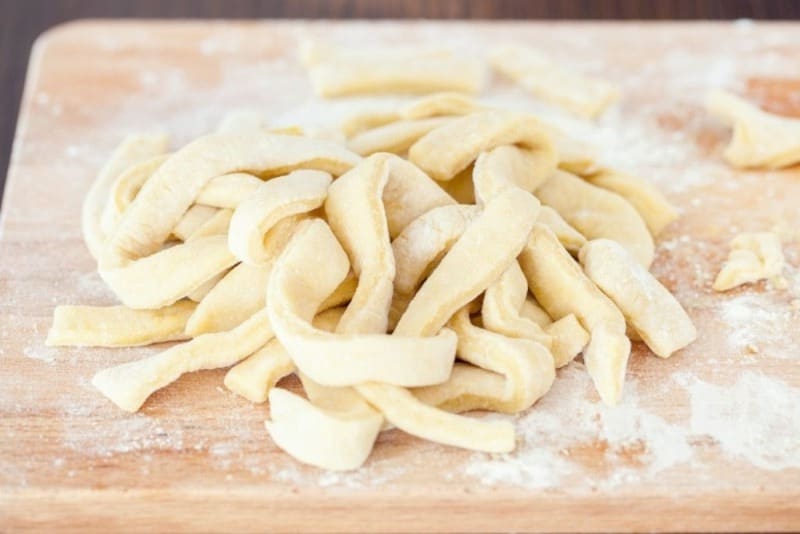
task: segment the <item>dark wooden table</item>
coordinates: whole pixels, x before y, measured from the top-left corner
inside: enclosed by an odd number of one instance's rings
[[[43,31],[61,22],[82,18],[357,18],[518,19],[534,18],[569,19],[726,19],[743,18],[766,19],[800,19],[800,1],[792,0],[594,0],[261,0],[0,0],[0,121],[0,199],[2,194],[30,48],[36,37]]]

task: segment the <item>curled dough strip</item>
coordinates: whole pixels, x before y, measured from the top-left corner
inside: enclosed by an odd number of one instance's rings
[[[534,119],[528,116],[508,112],[494,111],[482,111],[454,119],[425,135],[409,149],[409,159],[436,180],[444,181],[450,180],[477,158],[480,153],[502,145],[517,145],[522,148],[543,153],[554,150],[542,126]]]
[[[781,242],[778,235],[768,232],[760,232],[756,233],[743,233],[736,236],[731,242],[731,249],[728,258],[713,283],[713,290],[718,291],[725,291],[743,284],[769,278],[780,275],[783,269],[784,259]]]
[[[162,154],[167,150],[169,140],[166,135],[158,134],[156,135],[133,135],[126,138],[115,150],[111,157],[100,172],[89,190],[82,206],[82,230],[84,239],[91,254],[96,260],[103,256],[107,240],[107,236],[103,231],[102,223],[103,215],[112,187],[120,175],[132,166]]]
[[[706,106],[709,112],[733,127],[733,138],[724,153],[725,159],[733,166],[745,168],[750,167],[759,167],[775,169],[790,166],[800,161],[800,120],[768,113],[729,93],[717,91],[707,95]]]
[[[462,308],[449,323],[458,335],[458,354],[459,358],[482,368],[504,375],[506,386],[503,397],[491,404],[489,409],[506,413],[516,413],[526,409],[547,392],[555,379],[555,368],[553,358],[547,348],[534,340],[514,338],[499,334],[474,326],[470,321],[469,314],[466,308]]]
[[[456,362],[447,382],[437,385],[415,388],[411,391],[417,399],[426,404],[444,410],[457,413],[475,410],[492,410],[497,403],[502,403],[507,389],[506,379],[501,375],[470,364]]]
[[[348,141],[347,145],[349,149],[358,154],[365,156],[379,152],[387,152],[397,154],[403,154],[418,140],[432,130],[448,122],[449,118],[436,117],[421,119],[405,119],[388,123],[358,134]]]
[[[189,235],[186,241],[190,241],[204,237],[216,235],[225,235],[228,233],[231,219],[233,214],[233,210],[227,209],[219,209],[215,214],[200,225]]]
[[[621,395],[626,366],[630,351],[630,342],[625,336],[626,325],[623,315],[616,307],[593,283],[583,272],[580,267],[559,242],[550,229],[537,223],[531,232],[529,241],[519,256],[519,261],[530,288],[537,300],[552,318],[559,319],[573,313],[591,335],[589,343],[584,351],[584,361],[598,391],[605,402],[612,405],[617,403]]]
[[[528,295],[520,309],[520,316],[528,319],[534,322],[543,328],[553,323],[553,321],[549,314],[538,304],[534,298]]]
[[[562,245],[571,253],[576,254],[586,242],[586,238],[562,218],[557,211],[548,206],[541,206],[537,220],[537,222],[549,227],[554,233]]]
[[[517,188],[506,190],[492,199],[485,207],[482,213],[467,229],[450,249],[416,294],[398,323],[394,332],[399,335],[425,336],[438,332],[456,311],[476,297],[504,272],[525,245],[538,213],[539,203],[536,198]],[[464,271],[464,266],[471,267]]]
[[[695,340],[697,333],[692,321],[672,294],[651,274],[633,259],[631,255],[618,243],[605,239],[589,241],[580,251],[580,260],[586,274],[619,308],[625,317],[651,350],[658,356],[665,358]]]
[[[518,187],[532,194],[544,181],[550,177],[557,167],[557,158],[555,152],[549,147],[532,150],[524,149],[511,145],[503,145],[478,155],[473,172],[473,177],[476,201],[481,206],[502,191],[511,187]]]
[[[263,182],[260,178],[246,173],[231,173],[211,179],[201,191],[195,201],[195,203],[214,207],[234,209],[242,202],[246,199],[250,198],[262,184]]]
[[[122,217],[126,209],[135,198],[142,186],[169,156],[168,153],[150,158],[130,167],[118,176],[110,190],[108,201],[103,212],[101,222],[102,230],[105,235],[111,235]]]
[[[228,245],[232,253],[241,261],[253,265],[262,265],[272,260],[270,250],[264,246],[265,236],[279,221],[288,217],[309,212],[321,206],[325,200],[328,187],[331,183],[332,177],[327,173],[319,171],[299,170],[287,175],[264,182],[248,199],[240,203],[233,213],[228,234]]]
[[[513,261],[503,274],[487,288],[484,296],[481,315],[484,328],[507,337],[529,339],[537,342],[549,349],[553,340],[536,322],[521,316],[520,311],[526,299],[528,292],[528,283],[517,261]]]
[[[668,225],[679,217],[677,211],[654,185],[640,178],[612,170],[601,170],[603,171],[583,177],[591,184],[616,193],[626,199],[637,211],[645,222],[651,234],[655,237]]]
[[[234,329],[226,332],[213,333],[201,335],[185,343],[180,344],[148,358],[123,364],[100,371],[92,378],[92,384],[121,409],[132,412],[136,412],[151,394],[178,379],[182,374],[203,369],[211,369],[230,366],[251,354],[269,341],[273,336],[266,310],[262,310]]]
[[[573,314],[569,314],[544,327],[545,332],[551,336],[552,342],[550,349],[555,363],[555,368],[560,368],[570,363],[586,346],[590,340],[590,335],[581,325],[577,318]]]
[[[195,304],[189,301],[180,301],[170,306],[156,310],[136,310],[121,306],[58,306],[54,312],[53,324],[48,333],[46,346],[90,346],[119,347],[138,346],[167,341],[185,340],[184,326],[195,308]]]
[[[100,275],[125,305],[137,309],[154,309],[169,305],[186,296],[210,279],[234,265],[238,261],[228,250],[226,235],[217,235],[194,240],[167,248],[155,254],[113,269],[100,269]]]
[[[394,240],[391,245],[396,264],[395,291],[402,294],[411,295],[438,261],[462,235],[466,229],[480,214],[480,210],[475,206],[455,204],[432,209],[408,224]]]
[[[144,185],[136,198],[124,215],[111,241],[114,252],[123,257],[138,258],[154,252],[160,247],[182,215],[212,178],[235,172],[276,175],[285,174],[297,168],[308,168],[325,171],[338,176],[357,163],[360,158],[337,143],[290,136],[265,134],[257,135],[251,133],[244,135],[213,134],[198,139],[173,154]]]
[[[216,285],[227,273],[227,271],[218,274],[205,282],[187,295],[188,298],[197,303],[199,303]]]
[[[328,386],[347,386],[373,380],[401,385],[424,385],[446,381],[455,355],[456,338],[452,331],[445,330],[435,337],[408,337],[380,334],[331,334],[313,327],[310,322],[320,304],[348,274],[349,260],[329,228],[322,220],[312,220],[305,223],[277,261],[268,288],[268,305],[269,315],[277,335],[299,369],[315,381]]]
[[[172,231],[172,235],[182,241],[188,241],[190,236],[213,217],[214,217],[219,210],[211,207],[199,205],[192,205],[181,218]]]
[[[562,171],[558,171],[537,190],[536,194],[543,204],[551,206],[571,225],[588,239],[607,238],[617,241],[629,250],[643,266],[649,267],[654,257],[654,244],[653,239],[645,223],[632,205],[619,195],[592,185],[573,175]]]

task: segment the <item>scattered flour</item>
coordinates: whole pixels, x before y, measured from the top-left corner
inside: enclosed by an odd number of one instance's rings
[[[771,293],[745,293],[723,300],[719,305],[718,312],[721,321],[725,326],[728,333],[727,340],[728,346],[735,351],[739,351],[750,346],[759,347],[763,345],[779,345],[791,328],[791,324],[799,322],[791,307],[776,301]],[[770,356],[784,359],[794,359],[800,357],[794,349],[787,350],[774,350],[770,352]]]

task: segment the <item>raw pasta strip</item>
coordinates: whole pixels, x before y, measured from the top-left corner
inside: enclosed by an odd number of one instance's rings
[[[693,341],[698,334],[690,318],[672,294],[652,275],[644,268],[618,243],[605,239],[589,241],[580,251],[580,261],[587,275],[620,309],[628,322],[634,328],[655,355],[666,358]]]
[[[211,179],[200,192],[194,203],[215,207],[234,209],[242,202],[246,199],[250,198],[259,188],[262,185],[263,181],[257,177],[246,173],[231,173]]]
[[[555,379],[555,369],[553,357],[546,347],[533,340],[510,337],[477,327],[470,322],[469,314],[466,308],[462,308],[449,323],[458,335],[458,355],[460,359],[504,376],[506,386],[502,398],[496,399],[489,409],[506,413],[516,413],[526,409],[547,392]]]
[[[187,241],[191,235],[212,218],[219,210],[213,207],[198,205],[192,205],[181,218],[173,229],[172,234],[174,237],[182,241]]]
[[[188,298],[197,303],[199,303],[216,285],[227,273],[229,271],[223,271],[208,280],[187,295]]]
[[[532,195],[517,188],[513,188],[500,193],[487,204],[481,214],[466,230],[450,249],[413,298],[394,330],[396,335],[426,336],[438,332],[456,311],[474,299],[505,271],[525,245],[538,213],[539,203]]]
[[[189,236],[186,241],[190,241],[204,237],[215,235],[228,235],[229,228],[233,213],[232,209],[219,209],[216,213],[193,231]]]
[[[138,346],[167,341],[185,340],[184,326],[195,308],[195,303],[188,301],[180,301],[170,306],[156,310],[136,310],[121,306],[59,306],[54,310],[53,324],[48,333],[46,346],[92,346],[115,347]]]
[[[707,96],[706,105],[709,112],[733,127],[733,138],[724,153],[725,159],[735,167],[759,167],[776,169],[789,166],[800,162],[800,120],[768,113],[745,101],[731,94],[716,90]]]
[[[629,250],[643,266],[649,267],[654,257],[654,244],[653,239],[645,223],[632,205],[619,195],[592,185],[574,175],[561,171],[557,171],[553,176],[537,189],[536,194],[542,203],[553,208],[572,226],[588,239],[607,238],[617,241]]]
[[[543,328],[553,323],[552,319],[549,315],[536,301],[532,296],[528,295],[520,309],[520,315],[536,323]]]
[[[167,248],[155,254],[113,269],[100,269],[100,274],[103,279],[126,306],[138,309],[154,309],[169,305],[184,297],[218,274],[233,266],[238,261],[228,250],[226,235],[217,235],[194,240]]]
[[[543,157],[548,152],[552,152],[553,148],[542,126],[534,119],[529,116],[509,112],[495,111],[482,111],[454,119],[428,133],[416,142],[409,150],[409,159],[436,180],[445,181],[451,179],[476,159],[480,153],[502,145],[517,145],[522,148],[535,151]]]
[[[414,388],[410,392],[423,403],[451,412],[463,412],[475,410],[492,410],[497,402],[502,402],[507,389],[506,380],[502,375],[467,363],[456,362],[454,366],[448,381],[437,385]]]
[[[541,206],[537,220],[537,222],[542,224],[550,228],[564,247],[571,253],[576,254],[586,242],[586,238],[579,232],[565,221],[558,212],[549,206]]]
[[[358,134],[349,140],[347,144],[348,148],[354,152],[363,156],[379,152],[388,152],[398,154],[404,154],[418,140],[432,130],[448,122],[448,118],[437,117],[433,118],[413,119],[404,119],[388,123]]]
[[[530,234],[530,239],[520,255],[519,261],[530,288],[537,300],[551,317],[558,319],[573,313],[592,337],[583,354],[587,368],[602,399],[609,404],[616,404],[621,396],[626,366],[630,351],[630,342],[625,336],[625,318],[612,302],[603,294],[583,272],[580,267],[559,242],[551,230],[540,224],[536,224]]]
[[[332,177],[328,173],[310,170],[298,170],[287,175],[266,181],[247,199],[239,204],[232,217],[228,234],[228,245],[232,253],[240,260],[251,265],[263,265],[272,260],[271,250],[264,245],[265,237],[277,222],[288,217],[309,212],[321,206],[325,200],[328,187],[331,183]]]
[[[517,261],[513,261],[501,276],[487,288],[483,298],[481,318],[485,329],[513,338],[529,339],[535,341],[549,349],[552,344],[553,339],[536,322],[521,316],[520,311],[526,299],[528,292],[528,283]]]
[[[103,211],[101,224],[104,235],[112,234],[124,212],[137,195],[142,186],[169,156],[169,154],[163,154],[145,160],[130,167],[118,176],[111,188],[108,200]]]
[[[373,380],[401,385],[425,385],[446,381],[454,359],[456,340],[453,331],[445,330],[433,337],[416,337],[379,334],[331,334],[313,327],[310,322],[320,304],[347,275],[349,267],[348,259],[329,227],[322,220],[312,220],[305,223],[277,261],[268,286],[268,305],[269,315],[278,337],[299,369],[315,381],[328,386],[347,386]]]
[[[267,284],[272,265],[256,266],[240,263],[225,275],[198,305],[186,325],[186,333],[193,337],[202,334],[230,330],[264,307]]]
[[[554,360],[556,368],[560,368],[570,363],[586,346],[590,340],[590,335],[581,325],[577,318],[573,314],[569,314],[550,324],[544,327],[545,332],[551,336],[552,340],[550,350]]]
[[[395,292],[411,295],[440,259],[460,237],[466,229],[480,214],[480,210],[475,206],[454,204],[432,209],[423,214],[406,226],[391,244],[396,263]]]
[[[126,212],[110,242],[114,252],[120,256],[135,259],[151,253],[159,248],[186,209],[191,205],[208,182],[214,177],[235,172],[248,172],[261,175],[282,175],[299,168],[322,170],[338,176],[357,163],[360,158],[337,143],[292,136],[248,133],[241,135],[214,134],[203,137],[182,148],[170,157],[143,186],[139,194]]]
[[[496,46],[490,53],[490,61],[493,67],[515,81],[541,99],[556,104],[585,118],[595,118],[619,98],[619,92],[613,85],[606,81],[582,75],[567,69],[536,49],[515,45]]]
[[[584,177],[584,179],[596,186],[615,192],[627,200],[634,207],[645,222],[650,232],[654,237],[660,234],[663,229],[678,217],[677,211],[654,185],[640,178],[613,170],[607,169]]]
[[[479,206],[483,206],[488,201],[502,191],[511,187],[518,187],[532,194],[544,181],[549,178],[556,169],[557,159],[555,152],[548,147],[543,149],[530,150],[511,145],[502,145],[480,154],[475,163],[473,173],[473,179],[475,191],[475,197]]]
[[[203,369],[211,369],[230,366],[257,350],[269,341],[273,336],[273,331],[270,325],[267,310],[262,310],[231,331],[200,335],[190,341],[180,344],[148,358],[119,365],[98,372],[92,380],[93,385],[123,410],[136,412],[151,394],[178,379],[182,374]]]
[[[718,291],[725,291],[743,284],[769,278],[780,275],[783,269],[784,259],[780,238],[777,234],[769,232],[741,233],[731,241],[731,250],[727,259],[713,284],[713,290]]]
[[[100,259],[104,254],[108,236],[103,232],[102,223],[103,212],[114,184],[120,175],[132,166],[166,152],[169,140],[167,136],[162,134],[152,135],[133,135],[126,138],[115,150],[111,157],[99,173],[87,194],[82,207],[82,230],[84,239],[91,254],[96,260]]]

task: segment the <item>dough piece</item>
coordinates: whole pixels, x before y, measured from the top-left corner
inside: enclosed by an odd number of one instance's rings
[[[137,411],[152,393],[168,385],[185,373],[205,369],[212,369],[230,366],[256,351],[273,337],[273,333],[266,310],[262,310],[234,329],[226,332],[205,334],[144,359],[123,364],[100,371],[92,378],[92,384],[121,409],[131,412]]]
[[[689,317],[671,293],[652,275],[644,268],[619,244],[606,238],[588,242],[580,251],[580,260],[586,274],[619,308],[625,317],[647,345],[656,355],[665,358],[695,340],[697,333]]]
[[[514,80],[537,97],[560,106],[569,111],[586,118],[594,118],[619,99],[619,90],[609,82],[585,76],[567,69],[538,50],[523,46],[507,45],[494,48],[490,53],[490,62],[495,69]]]
[[[216,213],[193,231],[186,240],[187,242],[198,239],[202,237],[207,237],[217,235],[228,235],[230,224],[234,210],[228,209],[218,209]]]
[[[256,174],[281,175],[299,168],[309,168],[329,172],[337,177],[358,162],[360,158],[334,142],[271,134],[256,135],[252,134],[240,135],[214,134],[200,138],[173,154],[145,184],[139,194],[126,212],[110,242],[113,253],[122,258],[136,259],[158,250],[184,212],[194,201],[205,185],[214,177],[235,172],[248,172]]]
[[[393,121],[358,134],[348,141],[347,145],[349,149],[358,154],[365,156],[379,152],[388,152],[398,154],[405,154],[412,145],[425,135],[434,129],[448,122],[449,118],[436,117],[432,118]]]
[[[537,222],[549,227],[554,233],[560,242],[570,253],[577,254],[580,249],[586,242],[586,238],[579,232],[565,221],[558,212],[549,206],[541,206],[537,220]]]
[[[502,398],[496,400],[488,408],[492,410],[507,413],[516,413],[526,409],[547,392],[555,379],[555,369],[553,357],[545,346],[531,339],[513,338],[474,326],[470,321],[467,309],[463,307],[449,323],[458,336],[458,355],[460,359],[504,376],[506,386]]]
[[[108,237],[103,231],[102,224],[103,213],[113,187],[119,176],[131,167],[165,153],[168,147],[169,139],[166,135],[159,134],[151,135],[130,135],[117,147],[108,161],[99,173],[87,194],[82,207],[82,229],[84,240],[92,256],[97,260],[104,254]],[[182,214],[188,206],[177,215]]]
[[[520,308],[520,316],[528,319],[534,322],[543,328],[553,323],[552,319],[546,311],[538,304],[534,298],[528,295]]]
[[[228,272],[227,270],[216,275],[188,294],[187,297],[198,304],[217,284]]]
[[[235,109],[228,112],[224,115],[216,130],[217,133],[228,134],[258,133],[266,128],[266,123],[262,114],[254,109],[249,109],[243,108],[241,109]]]
[[[550,350],[554,360],[556,368],[560,368],[570,363],[586,346],[590,340],[590,336],[573,314],[569,314],[550,324],[544,327],[545,332],[551,336],[552,340]]]
[[[800,162],[800,119],[785,117],[766,112],[732,94],[716,91],[709,94],[706,100],[706,107],[710,113],[733,127],[733,138],[724,153],[725,159],[734,167],[749,168],[753,167],[775,169],[789,166]]]
[[[531,194],[552,175],[556,168],[558,159],[554,151],[549,147],[543,149],[529,150],[510,145],[503,145],[482,153],[477,158],[472,175],[474,183],[476,200],[479,206],[483,206],[492,198],[509,187],[518,187]]]
[[[302,462],[326,469],[335,470],[347,470],[354,469],[362,465],[370,453],[383,423],[383,418],[379,413],[369,410],[356,414],[350,411],[339,413],[319,408],[299,396],[281,388],[273,388],[269,393],[270,409],[272,421],[266,421],[265,425],[271,437],[278,446]],[[313,436],[319,436],[326,439],[313,439]]]
[[[412,393],[417,399],[426,404],[444,410],[457,413],[475,410],[492,410],[497,403],[502,403],[507,390],[506,379],[501,375],[467,363],[456,362],[447,382],[440,384],[411,389]]]
[[[234,209],[243,201],[251,197],[260,187],[264,182],[257,177],[246,173],[232,173],[212,178],[200,192],[195,203],[214,207]]]
[[[446,50],[404,49],[345,49],[326,45],[327,50],[323,53],[316,52],[304,54],[311,82],[317,95],[324,97],[334,97],[359,94],[390,93],[432,93],[440,91],[454,91],[466,93],[477,93],[483,85],[485,74],[483,64],[476,59],[457,56]],[[322,45],[316,45],[317,51],[321,50]]]
[[[378,334],[331,334],[313,327],[309,322],[321,303],[347,275],[349,268],[348,258],[326,223],[319,220],[306,221],[276,263],[268,287],[268,304],[269,316],[278,337],[300,370],[315,381],[327,386],[348,386],[370,381],[412,386],[433,384],[447,380],[455,355],[456,336],[451,330],[445,330],[433,337],[418,337]]]
[[[566,134],[559,128],[543,119],[542,126],[551,140],[559,157],[559,168],[565,171],[582,176],[596,172],[598,169],[597,159],[598,160],[597,148],[582,141],[576,139]]]
[[[265,299],[266,289],[272,265],[256,266],[240,263],[228,272],[209,292],[198,305],[196,309],[186,324],[186,333],[193,337],[206,333],[227,331],[237,326],[265,306]]]
[[[546,181],[535,193],[542,203],[553,208],[572,226],[588,239],[608,238],[617,241],[630,251],[644,267],[649,267],[654,257],[654,241],[645,223],[634,207],[623,198],[616,194],[592,185],[577,177],[563,171],[556,171],[553,177]]]
[[[397,325],[395,335],[427,336],[437,333],[456,311],[474,299],[505,271],[524,246],[538,213],[539,203],[533,196],[517,188],[513,188],[500,193],[487,204],[482,213],[467,229],[450,249],[413,298]]]
[[[513,338],[529,339],[537,342],[549,349],[552,343],[552,338],[535,322],[521,316],[520,311],[526,299],[528,292],[528,284],[518,262],[514,261],[498,279],[487,288],[483,300],[481,316],[484,328],[496,333]],[[460,333],[457,329],[457,333],[461,341]]]
[[[167,307],[156,310],[136,310],[121,306],[57,306],[54,312],[53,324],[49,331],[45,344],[49,346],[88,346],[123,347],[147,345],[160,342],[182,340],[188,338],[184,333],[184,326],[195,308],[195,303],[183,300]]]
[[[646,224],[651,234],[655,237],[659,235],[665,227],[678,218],[678,212],[654,185],[640,178],[608,169],[583,177],[591,184],[616,193],[626,199],[637,211]]]
[[[623,315],[583,272],[580,267],[559,242],[551,230],[544,225],[535,224],[530,234],[530,239],[519,257],[520,264],[536,299],[552,318],[557,320],[573,313],[590,335],[590,341],[583,353],[586,366],[603,401],[611,405],[617,404],[621,396],[627,362],[630,352],[630,342],[625,336],[626,323]]]
[[[266,181],[246,200],[240,203],[233,214],[228,235],[228,245],[231,251],[240,261],[253,265],[263,265],[274,259],[272,250],[265,245],[265,238],[272,228],[281,220],[291,216],[307,213],[321,206],[325,200],[332,177],[327,173],[319,171],[299,170],[284,176]]]
[[[537,152],[543,157],[553,149],[548,137],[540,124],[529,116],[509,112],[495,111],[482,111],[454,119],[428,133],[416,142],[409,150],[409,159],[436,180],[443,181],[450,180],[477,158],[480,153],[502,145],[517,145],[522,148]]]
[[[438,183],[441,188],[457,202],[461,204],[476,204],[475,190],[473,180],[473,175],[474,165],[471,164],[450,180]]]
[[[714,281],[713,287],[714,291],[726,291],[740,285],[779,276],[783,270],[784,260],[780,237],[772,232],[759,232],[755,233],[743,233],[736,236],[730,243],[731,249],[727,260]]]
[[[143,185],[169,156],[168,153],[150,158],[130,167],[119,175],[112,186],[109,195],[108,201],[104,208],[101,223],[103,234],[108,235],[112,234],[127,208],[134,199]]]
[[[171,233],[178,239],[182,241],[188,241],[189,237],[198,229],[212,218],[219,211],[215,208],[199,205],[192,205],[181,218]]]
[[[198,239],[167,248],[155,254],[113,269],[100,269],[100,276],[126,306],[137,309],[157,309],[171,304],[185,297],[215,276],[225,271],[238,262],[228,249],[227,238],[223,234]]]
[[[393,256],[396,263],[395,292],[411,295],[438,263],[443,256],[460,237],[471,223],[481,214],[477,207],[456,204],[431,209],[407,225],[392,243]]]

